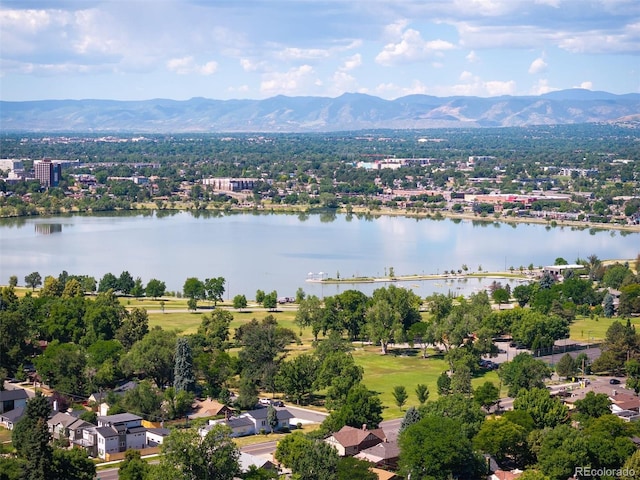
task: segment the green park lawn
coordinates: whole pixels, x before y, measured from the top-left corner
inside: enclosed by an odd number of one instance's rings
[[[436,356],[425,359],[421,358],[421,352],[417,349],[398,349],[390,348],[388,355],[380,355],[380,347],[356,344],[356,349],[352,352],[356,362],[364,368],[364,376],[363,383],[370,389],[378,393],[385,408],[382,416],[386,419],[401,417],[408,407],[419,405],[414,391],[417,384],[422,383],[429,387],[430,399],[437,399],[437,377],[449,367],[442,358]],[[239,311],[231,309],[234,319],[231,324],[231,337],[235,329],[255,318],[260,321],[268,315],[273,315],[280,326],[292,329],[296,334],[300,335],[301,345],[292,344],[287,347],[287,358],[290,359],[302,353],[311,352],[313,339],[310,329],[306,328],[301,330],[294,322],[296,310],[284,309],[269,313],[260,307],[250,307],[245,310]],[[180,306],[176,308],[169,308],[166,303],[164,313],[158,309],[157,303],[148,308],[150,327],[160,326],[164,329],[176,330],[181,334],[196,333],[204,315],[211,311],[206,309],[199,309],[196,313],[186,311],[186,301],[182,299],[175,299],[175,304]],[[392,392],[394,387],[402,385],[406,388],[409,398],[401,410],[395,403]],[[488,380],[499,386],[498,374],[494,371],[472,379],[474,388]],[[135,306],[133,301],[127,307]]]
[[[626,322],[627,321],[619,318],[594,317],[594,319],[587,317],[578,317],[570,327],[570,338],[579,341],[595,341],[593,342],[601,341],[605,338],[607,329],[616,321]],[[631,323],[637,327],[640,326],[640,317],[635,317],[631,319]]]
[[[441,373],[448,369],[448,364],[440,357],[431,357],[423,360],[419,351],[412,349],[402,349],[398,352],[391,348],[387,355],[381,355],[379,347],[371,346],[366,346],[362,348],[357,348],[353,353],[356,363],[364,368],[364,375],[363,382],[369,389],[378,393],[385,408],[383,415],[384,419],[390,419],[402,416],[408,407],[419,405],[415,392],[416,385],[421,383],[427,385],[429,389],[429,399],[438,399],[437,388],[437,380]],[[394,386],[404,386],[408,394],[408,399],[402,410],[396,405],[393,395]],[[475,389],[486,381],[491,381],[499,387],[499,380],[496,372],[492,371],[473,379],[472,384]]]

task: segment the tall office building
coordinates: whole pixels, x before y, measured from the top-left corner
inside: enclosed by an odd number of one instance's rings
[[[34,161],[35,178],[39,180],[41,184],[47,187],[56,186],[59,184],[61,177],[62,167],[61,163],[53,162],[49,159],[42,160],[38,160]]]

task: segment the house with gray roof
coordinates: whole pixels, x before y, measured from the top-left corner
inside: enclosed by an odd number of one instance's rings
[[[232,429],[232,437],[237,437],[255,434],[259,433],[263,430],[267,432],[272,431],[267,419],[268,411],[266,408],[249,411],[237,416],[216,420],[210,420],[208,424],[199,429],[199,433],[203,437],[212,429],[214,425],[225,425]],[[295,417],[285,408],[276,408],[277,426],[272,430],[280,430],[290,428],[290,419]]]
[[[27,393],[24,389],[20,388],[12,389],[0,390],[0,414],[11,411],[19,407],[25,407],[28,399]]]
[[[26,407],[21,406],[13,409],[7,412],[0,414],[0,425],[3,426],[9,430],[13,430],[16,423],[21,419],[25,412]]]

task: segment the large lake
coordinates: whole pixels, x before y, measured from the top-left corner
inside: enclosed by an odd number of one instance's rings
[[[300,215],[266,214],[192,215],[186,211],[159,215],[153,214],[40,217],[0,221],[0,284],[7,284],[11,275],[16,275],[22,286],[25,275],[37,270],[43,277],[62,273],[93,275],[97,280],[109,271],[117,276],[124,270],[146,282],[153,277],[164,281],[169,291],[181,291],[186,277],[207,278],[221,276],[227,280],[226,299],[240,293],[254,299],[256,290],[277,291],[280,296],[293,296],[300,286],[308,293],[325,297],[353,287],[368,294],[385,284],[323,285],[305,281],[311,277],[384,276],[392,267],[396,275],[439,273],[467,265],[470,271],[485,270],[496,271],[511,267],[552,264],[558,256],[571,262],[594,254],[603,259],[634,259],[640,252],[640,234],[527,224],[508,224],[445,220],[415,219],[396,216],[365,217],[323,214]],[[451,291],[467,294],[484,287],[489,281],[474,279],[396,283],[400,286],[412,288],[420,295]]]

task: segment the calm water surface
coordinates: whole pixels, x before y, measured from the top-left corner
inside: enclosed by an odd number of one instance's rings
[[[24,276],[34,271],[55,276],[65,269],[68,273],[92,275],[98,280],[108,271],[118,276],[124,269],[146,282],[153,277],[164,281],[169,291],[181,291],[186,277],[206,278],[221,276],[227,279],[227,298],[240,293],[254,299],[256,290],[277,291],[280,296],[293,296],[299,286],[309,294],[332,295],[351,287],[368,293],[385,284],[323,285],[306,282],[308,276],[320,277],[384,276],[392,267],[396,275],[439,273],[467,265],[471,272],[480,268],[494,271],[512,267],[552,264],[558,256],[571,262],[595,253],[601,259],[635,258],[640,252],[640,234],[611,231],[578,230],[565,227],[548,228],[543,225],[484,223],[465,221],[417,219],[387,216],[375,218],[325,214],[297,215],[275,214],[242,214],[194,216],[186,211],[159,216],[152,214],[42,217],[0,221],[0,284],[6,284],[11,275],[16,275],[22,286]],[[487,280],[468,279],[464,281],[432,281],[400,283],[396,285],[412,288],[420,295],[425,296],[435,291],[469,293],[486,286]]]

